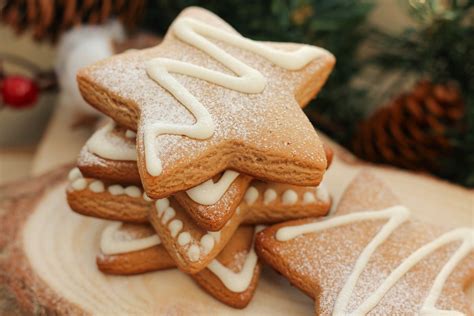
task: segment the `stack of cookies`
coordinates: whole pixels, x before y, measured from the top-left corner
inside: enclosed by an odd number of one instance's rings
[[[218,17],[202,9],[191,8],[184,11],[171,26],[162,44],[154,48],[121,54],[81,70],[77,77],[84,99],[110,117],[110,121],[90,138],[80,154],[77,166],[69,173],[68,202],[73,210],[84,215],[111,220],[102,233],[97,258],[98,268],[105,273],[127,275],[176,267],[191,277],[208,293],[224,303],[237,308],[244,308],[253,296],[260,273],[260,260],[271,266],[315,301],[315,313],[327,315],[382,315],[397,314],[448,315],[471,312],[469,300],[463,291],[474,275],[474,232],[473,228],[440,229],[413,218],[411,211],[402,205],[385,184],[370,174],[360,174],[348,187],[334,213],[325,217],[332,203],[321,179],[332,158],[301,109],[315,96],[326,79],[335,61],[330,53],[312,46],[284,43],[261,43],[244,38]]]
[[[231,306],[241,308],[247,305],[252,297],[260,274],[260,265],[254,247],[254,235],[262,226],[287,220],[327,215],[332,202],[322,180],[333,154],[322,143],[301,109],[317,94],[334,65],[334,57],[323,49],[302,44],[258,42],[244,38],[218,17],[203,9],[189,8],[181,13],[171,26],[162,43],[158,47],[118,55],[81,70],[78,75],[79,86],[84,99],[112,119],[88,140],[80,154],[77,165],[69,174],[68,203],[75,212],[112,221],[102,233],[97,260],[98,268],[105,273],[127,275],[176,267],[191,276],[205,290],[219,300]]]

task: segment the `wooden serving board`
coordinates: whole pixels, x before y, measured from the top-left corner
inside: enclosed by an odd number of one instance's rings
[[[283,278],[266,268],[260,281],[255,297],[246,309],[238,310],[227,307],[206,294],[186,275],[176,270],[161,271],[137,276],[107,276],[98,271],[95,264],[95,256],[98,250],[98,240],[106,221],[88,218],[75,214],[68,208],[65,198],[66,175],[71,165],[58,168],[38,178],[0,188],[0,280],[8,291],[0,289],[0,295],[11,298],[0,308],[0,315],[17,311],[14,302],[29,313],[92,314],[120,315],[125,314],[148,315],[202,315],[309,315],[313,314],[313,301],[292,287]],[[474,226],[474,192],[433,178],[384,167],[377,167],[362,163],[330,140],[326,140],[335,150],[335,159],[325,178],[335,203],[353,177],[362,169],[369,169],[385,181],[408,207],[415,211],[416,216],[434,223],[452,226]],[[50,148],[48,152],[53,155],[59,153]]]

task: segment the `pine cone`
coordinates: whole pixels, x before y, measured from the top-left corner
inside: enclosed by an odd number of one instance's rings
[[[381,108],[365,121],[360,124],[353,143],[354,153],[364,159],[378,163],[386,163],[409,169],[438,173],[442,158],[448,156],[452,148],[452,144],[447,134],[451,131],[461,129],[465,108],[460,91],[454,83],[442,84],[435,84],[429,81],[419,81],[409,93],[401,94],[386,106]]]
[[[53,41],[57,40],[60,34],[77,24],[98,24],[106,22],[110,17],[118,17],[128,29],[136,24],[142,13],[145,5],[145,0],[61,0],[57,1],[49,0],[4,0],[0,6],[0,18],[2,23],[9,25],[19,34],[27,30],[31,30],[34,38],[38,41],[48,40]]]

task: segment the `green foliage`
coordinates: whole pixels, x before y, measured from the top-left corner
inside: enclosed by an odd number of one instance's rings
[[[367,32],[365,28],[366,18],[372,7],[372,2],[360,0],[285,0],[245,1],[235,0],[225,1],[213,0],[209,1],[191,0],[159,0],[150,3],[145,20],[145,26],[156,32],[164,33],[171,22],[183,8],[194,5],[204,7],[214,12],[228,22],[242,34],[254,39],[277,41],[300,42],[318,45],[332,52],[337,58],[337,64],[328,81],[318,96],[307,108],[307,114],[316,126],[329,134],[337,140],[343,143],[347,143],[352,135],[352,129],[365,113],[364,102],[365,91],[356,89],[350,86],[350,81],[359,70],[361,66],[356,54],[361,42],[365,39]]]
[[[376,30],[372,30],[370,42],[380,52],[370,61],[384,70],[394,70],[413,74],[419,77],[427,77],[436,82],[455,81],[459,86],[466,104],[466,114],[464,118],[464,129],[460,131],[447,131],[454,149],[453,154],[442,161],[440,176],[474,188],[474,42],[474,1],[448,1],[426,0],[424,1],[411,1],[411,6],[407,9],[418,24],[416,28],[408,28],[400,34],[387,34]]]
[[[471,8],[474,2],[468,2],[462,6],[455,1],[452,8],[446,8],[437,14],[427,9],[433,7],[432,2],[440,1],[426,1],[424,6],[414,6],[410,8],[413,16],[418,18],[419,28],[408,28],[401,34],[390,35],[373,29],[371,43],[377,45],[380,52],[374,60],[377,64],[385,69],[393,69],[410,71],[421,76],[425,75],[440,82],[455,80],[460,84],[462,90],[467,91],[474,88],[474,78],[472,74],[474,70],[474,27],[473,21],[474,13]],[[431,10],[442,10],[437,8]]]

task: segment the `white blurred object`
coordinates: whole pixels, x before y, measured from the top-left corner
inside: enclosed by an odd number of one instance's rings
[[[98,112],[84,101],[79,91],[76,80],[76,74],[79,69],[114,54],[112,43],[113,40],[120,41],[125,38],[125,33],[122,25],[117,21],[112,21],[104,25],[98,26],[80,26],[63,34],[59,42],[55,68],[62,94],[70,102],[66,102],[74,107],[78,114],[98,114]]]

